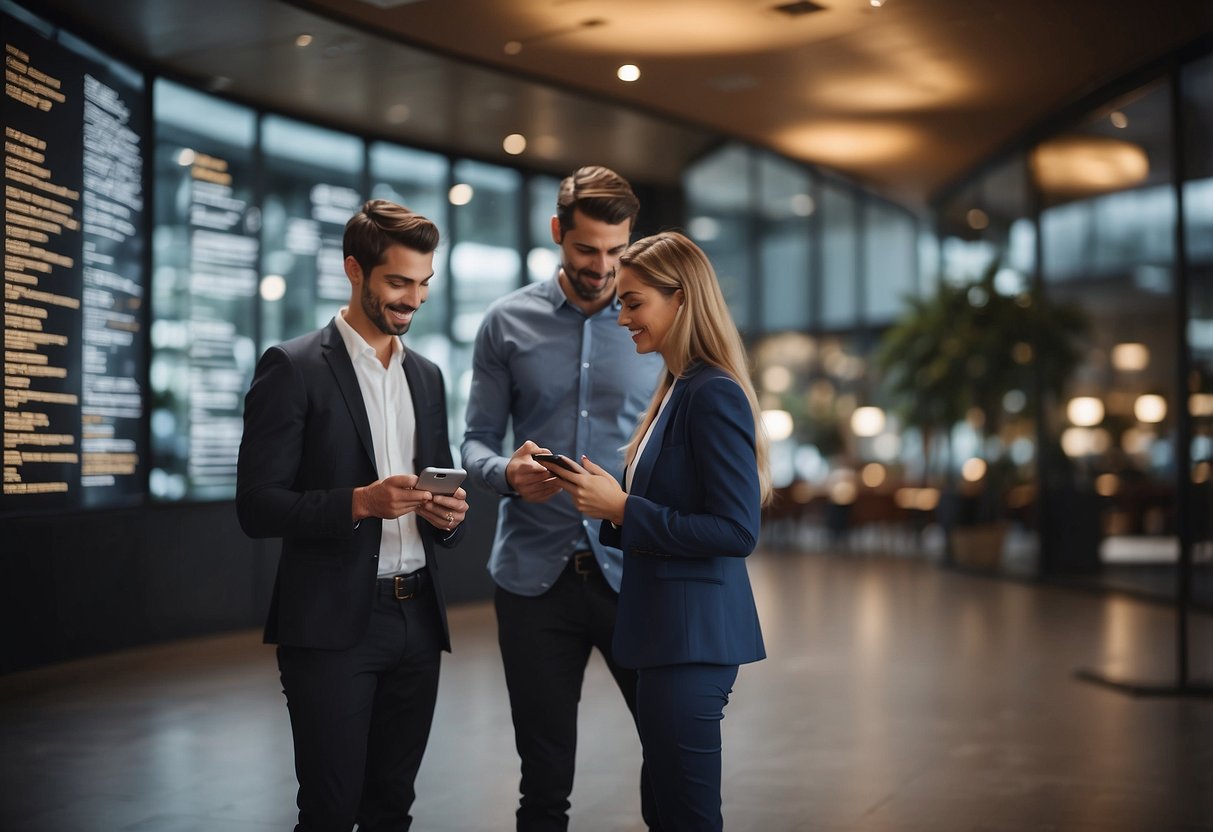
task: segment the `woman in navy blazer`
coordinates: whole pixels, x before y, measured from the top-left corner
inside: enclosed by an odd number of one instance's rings
[[[766,657],[744,558],[757,544],[761,506],[771,497],[766,448],[756,396],[747,374],[744,349],[706,255],[686,237],[669,231],[637,242],[621,257],[618,279],[619,324],[630,329],[638,353],[660,352],[668,369],[627,449],[624,487],[586,456],[568,471],[547,463],[583,514],[611,521],[602,525],[601,542],[623,549],[625,559],[614,640],[617,661],[638,670],[637,713],[646,766],[651,774],[662,830],[721,830],[721,719],[740,665]]]

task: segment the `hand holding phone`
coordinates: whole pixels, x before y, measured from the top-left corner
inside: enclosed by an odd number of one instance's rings
[[[537,462],[544,462],[554,464],[570,472],[576,473],[576,470],[570,460],[558,454],[542,453],[534,453],[530,456]]]
[[[459,468],[449,468],[427,467],[420,472],[414,488],[420,491],[427,491],[433,494],[447,496],[453,496],[466,476],[466,470]]]

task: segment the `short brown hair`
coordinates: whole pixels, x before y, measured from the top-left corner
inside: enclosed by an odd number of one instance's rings
[[[346,224],[343,240],[343,257],[353,257],[368,276],[373,268],[383,262],[385,252],[391,245],[399,245],[423,253],[433,252],[439,244],[439,231],[433,222],[403,206],[388,200],[376,199],[366,202],[362,207]]]
[[[629,231],[634,224],[639,210],[639,202],[627,180],[608,168],[600,166],[583,166],[561,182],[557,200],[557,217],[562,232],[574,228],[574,211],[579,210],[589,218],[613,225],[629,220]]]

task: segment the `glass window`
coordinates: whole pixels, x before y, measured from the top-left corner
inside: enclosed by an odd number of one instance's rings
[[[559,247],[552,241],[551,220],[556,211],[556,203],[561,179],[548,176],[533,176],[528,183],[529,207],[529,237],[527,253],[527,276],[530,283],[551,279],[556,273],[560,264]]]
[[[520,286],[522,281],[520,205],[522,176],[513,169],[460,159],[454,166],[454,184],[450,196],[453,209],[451,264],[453,308],[452,335],[453,346],[449,371],[454,381],[455,394],[449,403],[450,421],[453,426],[462,426],[471,382],[471,348],[484,313],[491,302]],[[452,441],[458,445],[462,427],[452,433]]]
[[[450,225],[447,219],[450,164],[446,156],[385,143],[373,143],[369,152],[372,197],[387,199],[403,205],[430,219],[440,228],[441,242],[434,258],[434,274],[424,308],[417,313],[406,340],[428,357],[442,364],[449,349],[447,335],[447,316],[450,294],[450,281],[447,275],[447,253],[450,248]]]
[[[150,378],[153,399],[151,429],[153,460],[149,491],[157,499],[229,499],[234,495],[236,462],[241,434],[243,401],[258,355],[256,340],[258,291],[272,295],[283,287],[259,283],[259,213],[254,203],[256,116],[251,110],[160,79],[153,88],[156,127],[152,360]]]
[[[864,208],[864,319],[867,324],[888,324],[905,308],[907,298],[915,294],[917,279],[917,230],[915,220],[907,213],[879,200],[869,199]]]
[[[338,310],[349,301],[350,289],[344,270],[342,251],[343,227],[364,201],[362,194],[364,143],[353,136],[270,115],[262,119],[265,196],[263,209],[262,268],[263,283],[283,288],[263,296],[261,323],[261,349],[327,324]]]
[[[760,257],[762,280],[762,312],[761,329],[765,331],[802,330],[809,328],[811,307],[811,274],[809,217],[815,209],[809,174],[801,167],[766,153],[758,156],[759,185],[758,205],[761,218]]]
[[[1185,167],[1183,173],[1183,211],[1185,250],[1189,283],[1189,319],[1185,322],[1191,367],[1188,404],[1192,427],[1189,467],[1192,489],[1193,601],[1213,605],[1213,426],[1213,57],[1207,57],[1186,67],[1180,76]],[[1208,643],[1195,647],[1209,654]]]
[[[819,203],[823,270],[821,288],[821,325],[828,329],[851,328],[858,323],[858,238],[856,199],[851,191],[829,183],[822,183]]]
[[[753,326],[751,294],[750,235],[749,230],[753,200],[750,172],[751,151],[744,146],[729,144],[688,168],[683,180],[687,203],[688,234],[707,254],[717,274],[725,300],[739,329],[745,331]]]
[[[1104,584],[1123,581],[1145,590],[1160,567],[1176,558],[1175,464],[1183,450],[1175,447],[1177,357],[1174,333],[1175,194],[1170,184],[1172,175],[1170,94],[1166,83],[1159,82],[1111,103],[1075,128],[1034,148],[1031,168],[1045,205],[1041,218],[1043,273],[1048,296],[1080,306],[1089,323],[1090,343],[1059,400],[1047,409],[1048,430],[1062,451],[1045,461],[1050,509],[1059,513],[1057,528],[1046,537],[1051,545],[1044,564],[1048,570],[1100,575]],[[1173,577],[1152,588],[1163,594],[1173,594]]]

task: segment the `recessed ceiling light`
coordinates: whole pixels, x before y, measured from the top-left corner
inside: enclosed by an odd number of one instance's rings
[[[400,103],[389,106],[385,112],[385,117],[388,122],[392,124],[401,124],[408,120],[410,113],[410,108],[405,104]]]
[[[641,74],[639,68],[632,64],[626,64],[619,67],[617,71],[617,77],[621,80],[627,82],[633,82],[639,79]]]
[[[519,155],[525,151],[527,144],[526,138],[522,134],[515,133],[509,135],[504,138],[502,145],[505,152],[511,155]]]
[[[448,199],[452,205],[460,206],[467,205],[473,199],[474,191],[471,185],[464,183],[458,183],[451,187],[448,194]]]
[[[870,5],[874,8],[881,8],[884,4],[885,0],[870,0]]]
[[[308,47],[313,41],[313,36],[306,33],[304,33],[297,36],[295,40],[295,45],[298,47]]]
[[[1110,121],[1115,128],[1123,129],[1127,127],[1129,122],[1127,117],[1122,111],[1114,111],[1109,116]]]

